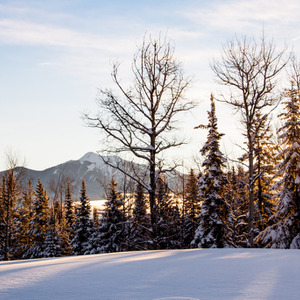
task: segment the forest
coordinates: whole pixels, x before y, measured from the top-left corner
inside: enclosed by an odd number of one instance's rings
[[[130,174],[126,168],[107,159],[106,163],[130,178],[134,184],[134,191],[120,193],[117,188],[118,184],[113,177],[107,189],[107,199],[103,212],[91,208],[84,179],[82,182],[79,199],[73,199],[71,182],[67,181],[64,186],[64,193],[54,198],[49,197],[44,185],[40,180],[35,187],[30,181],[24,182],[19,168],[12,161],[11,166],[3,175],[0,184],[0,260],[7,260],[140,250],[204,248],[267,248],[300,249],[300,66],[294,54],[289,54],[287,49],[277,50],[273,40],[267,40],[263,34],[260,39],[235,37],[224,46],[222,57],[211,65],[215,77],[224,90],[222,95],[211,94],[207,123],[197,126],[207,135],[206,142],[200,150],[202,164],[200,173],[193,169],[184,177],[181,190],[176,191],[170,190],[165,174],[177,168],[177,164],[167,163],[165,157],[170,149],[176,149],[186,142],[175,135],[180,130],[176,122],[180,114],[191,110],[198,104],[186,98],[186,90],[193,82],[185,75],[181,63],[175,57],[173,44],[166,39],[146,37],[133,58],[132,67],[133,80],[130,86],[125,86],[119,75],[119,63],[114,63],[111,76],[117,90],[102,89],[97,96],[99,112],[94,115],[84,114],[85,123],[90,127],[95,128],[104,136],[100,155],[129,153],[147,166],[146,174],[133,170]],[[241,147],[243,154],[237,161],[225,156],[220,149],[220,142],[224,134],[219,132],[216,105],[219,101],[231,106],[239,119],[245,142]],[[272,116],[275,112],[280,122],[275,123]]]

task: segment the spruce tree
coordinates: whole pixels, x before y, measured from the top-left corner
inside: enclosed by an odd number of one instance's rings
[[[60,256],[62,255],[62,251],[60,246],[61,242],[60,239],[59,234],[56,228],[56,223],[54,215],[54,209],[52,206],[51,211],[51,213],[49,218],[48,223],[45,241],[44,244],[43,257],[55,257]]]
[[[280,154],[282,160],[278,166],[278,173],[283,178],[274,186],[280,189],[277,210],[274,217],[275,224],[268,227],[258,236],[257,241],[262,242],[266,247],[277,248],[289,248],[300,249],[300,86],[298,83],[295,87],[293,81],[291,89],[287,93],[287,99],[284,103],[284,112],[280,116],[284,123],[279,132],[281,133],[280,137],[282,142],[281,146],[283,150]]]
[[[16,224],[17,206],[19,198],[20,188],[15,168],[11,168],[11,169],[5,172],[2,177],[2,185],[1,200],[1,219],[0,223],[3,231],[2,250],[4,256],[4,260],[8,260],[13,258],[14,247],[16,246],[17,242],[15,234],[16,230]]]
[[[206,126],[200,126],[209,129],[207,141],[201,150],[201,153],[206,157],[203,163],[204,173],[199,180],[199,185],[200,195],[203,199],[203,203],[201,208],[199,225],[195,233],[194,239],[191,244],[192,247],[215,248],[231,247],[232,245],[231,233],[228,224],[227,226],[229,215],[229,207],[225,200],[224,193],[224,186],[227,181],[227,179],[222,170],[223,167],[226,160],[219,149],[219,141],[223,134],[218,133],[217,120],[215,113],[215,105],[213,97],[211,95],[211,109],[208,113],[209,124]]]
[[[274,138],[271,127],[266,118],[262,118],[259,114],[258,119],[261,125],[256,127],[259,129],[255,139],[255,159],[254,172],[256,175],[256,180],[254,186],[255,208],[254,212],[255,230],[256,234],[257,234],[266,228],[270,223],[270,219],[275,212],[276,204],[274,199],[275,195],[273,187],[274,183],[276,180],[276,167],[278,160],[276,157],[278,153],[278,146],[273,142]]]
[[[199,190],[198,185],[198,181],[193,169],[191,169],[189,174],[188,179],[186,186],[185,197],[183,205],[184,214],[183,218],[184,218],[183,222],[184,222],[183,226],[184,236],[184,247],[189,248],[195,234],[195,230],[197,229],[199,223],[200,203]]]
[[[34,214],[33,218],[30,223],[30,228],[28,232],[29,237],[32,241],[32,245],[25,253],[23,257],[26,258],[36,258],[43,257],[44,253],[45,245],[45,241],[47,234],[47,229],[49,214],[48,201],[49,201],[46,190],[45,191],[44,187],[42,183],[38,178],[38,183],[35,192],[35,199],[33,203],[33,208]]]
[[[248,235],[247,237],[248,229],[248,222],[247,218],[248,210],[248,202],[247,175],[244,169],[238,164],[237,171],[233,167],[231,171],[227,173],[227,177],[228,181],[226,185],[226,189],[225,194],[226,202],[230,205],[230,209],[232,214],[231,222],[228,224],[232,230],[234,244],[238,247],[247,247],[248,241]]]
[[[100,249],[99,247],[96,252],[107,253],[122,251],[127,250],[125,246],[126,244],[126,217],[123,210],[123,203],[119,196],[119,194],[117,191],[117,184],[114,178],[112,178],[110,184],[108,194],[108,198],[105,204],[105,207],[102,216],[100,228],[99,243],[100,241]]]
[[[278,147],[274,142],[274,137],[268,117],[268,115],[264,115],[259,111],[257,111],[254,118],[254,122],[256,130],[253,134],[253,179],[253,195],[254,199],[253,222],[253,236],[254,238],[269,225],[270,217],[274,214],[276,205],[274,198],[275,194],[272,188],[274,180],[276,180],[275,175],[276,171],[275,167],[278,161],[276,159]],[[240,159],[241,162],[247,161],[250,157],[246,152]]]
[[[32,242],[32,237],[28,234],[30,227],[30,222],[32,221],[34,214],[33,206],[34,198],[34,191],[31,180],[29,180],[27,185],[22,192],[21,202],[19,207],[18,207],[16,219],[16,229],[14,235],[18,241],[15,247],[14,254],[15,258],[22,258],[24,254],[31,246]]]
[[[4,248],[5,240],[5,211],[4,200],[3,196],[5,193],[6,185],[5,178],[3,175],[0,182],[0,260],[3,260],[5,255],[5,246]]]
[[[181,247],[181,219],[178,207],[175,202],[171,195],[166,179],[164,177],[160,176],[157,181],[157,235],[155,248],[160,249],[175,249]]]
[[[85,180],[83,178],[80,193],[80,205],[78,210],[76,219],[75,224],[75,235],[71,243],[73,251],[75,255],[81,255],[89,252],[90,248],[89,239],[91,234],[92,228],[91,212],[91,208],[89,200],[87,196]]]
[[[138,183],[136,187],[134,202],[134,206],[132,214],[131,222],[132,226],[130,234],[130,250],[144,250],[151,249],[150,243],[151,239],[151,233],[149,230],[151,227],[149,214],[147,212],[146,198],[142,184]]]
[[[71,242],[74,237],[75,231],[74,233],[75,227],[75,218],[76,218],[75,214],[74,201],[73,201],[71,192],[70,183],[68,180],[67,183],[65,194],[65,230],[68,237]]]

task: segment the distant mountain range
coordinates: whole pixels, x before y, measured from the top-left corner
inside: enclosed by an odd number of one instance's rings
[[[50,196],[55,196],[55,190],[59,197],[61,192],[64,195],[63,189],[65,186],[67,179],[70,181],[72,188],[72,192],[74,199],[78,199],[80,194],[80,190],[82,179],[85,179],[88,197],[92,200],[106,199],[106,190],[113,175],[118,185],[119,192],[123,190],[125,184],[127,187],[131,184],[132,188],[136,185],[131,183],[129,177],[125,177],[123,173],[105,163],[103,159],[97,154],[90,151],[78,160],[71,160],[53,167],[40,171],[23,168],[25,180],[32,179],[33,188],[35,187],[39,178],[45,187]],[[108,160],[114,164],[118,164],[127,170],[131,175],[133,172],[137,172],[142,176],[146,176],[147,167],[145,165],[133,163],[122,159],[116,156],[104,157],[104,159]],[[171,188],[180,183],[178,173],[174,172],[166,177]]]

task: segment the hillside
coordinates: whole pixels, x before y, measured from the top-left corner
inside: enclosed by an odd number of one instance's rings
[[[105,300],[114,299],[131,300],[140,299],[147,300],[154,299],[158,300],[183,299],[187,300],[198,299],[279,299],[294,300],[299,299],[300,255],[299,250],[243,249],[195,249],[191,250],[176,250],[129,252],[92,255],[5,262],[0,262],[0,300],[23,299],[39,300],[44,299],[98,299]]]

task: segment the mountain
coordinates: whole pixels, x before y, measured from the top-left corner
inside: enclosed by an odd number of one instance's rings
[[[65,186],[67,179],[70,181],[72,188],[72,193],[75,200],[79,198],[81,183],[83,178],[85,179],[88,197],[92,200],[105,199],[106,197],[106,189],[113,175],[118,184],[119,192],[124,189],[125,184],[127,188],[131,185],[133,189],[135,185],[129,177],[125,177],[121,172],[105,163],[104,160],[109,160],[109,162],[125,167],[129,174],[139,173],[142,176],[146,177],[147,171],[147,166],[142,164],[133,163],[122,159],[116,156],[105,157],[102,159],[97,153],[89,152],[78,160],[71,160],[53,167],[40,171],[33,170],[25,168],[21,168],[24,174],[25,180],[32,179],[33,186],[35,187],[39,178],[45,187],[49,195],[53,197],[56,194],[52,191],[56,191],[60,197],[60,194],[64,195],[63,189]],[[179,173],[175,172],[172,174],[167,176],[170,187],[175,187],[179,182],[177,178]]]

